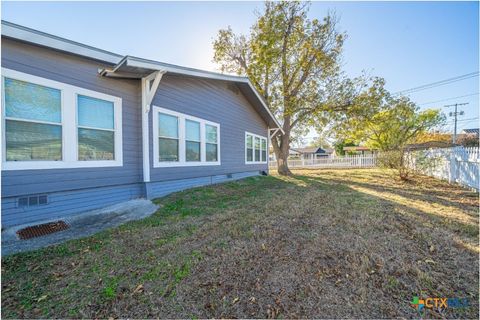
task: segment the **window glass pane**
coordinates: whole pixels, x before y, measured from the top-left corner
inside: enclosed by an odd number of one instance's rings
[[[260,138],[256,137],[255,138],[255,161],[260,161]]]
[[[49,160],[62,160],[62,129],[60,125],[54,125],[34,123],[20,121],[6,120],[5,126],[6,138],[6,161]]]
[[[251,135],[247,135],[247,148],[253,148],[253,144],[252,139],[253,137]]]
[[[261,161],[266,161],[267,159],[267,146],[266,139],[264,139],[262,138],[261,142],[262,146],[261,144],[262,154]]]
[[[200,161],[200,143],[198,142],[186,141],[186,161]]]
[[[207,143],[206,146],[206,161],[218,161],[217,152],[217,144],[211,144]]]
[[[209,125],[206,125],[206,142],[209,143],[213,143],[213,144],[217,143],[217,127]]]
[[[12,117],[24,119],[61,123],[61,91],[59,90],[26,82],[22,81],[5,78],[4,87],[5,85],[5,113],[6,117]]]
[[[114,132],[112,131],[99,130],[79,128],[78,131],[78,160],[82,161],[97,160],[114,160]]]
[[[179,161],[178,152],[179,148],[177,139],[159,138],[159,161]]]
[[[196,141],[200,141],[200,124],[201,123],[189,120],[187,120],[185,121],[186,136],[186,140]]]
[[[177,117],[165,114],[159,113],[159,136],[163,137],[178,138],[178,119]]]
[[[114,106],[113,102],[80,95],[79,94],[77,98],[78,110],[78,126],[107,129],[114,129]]]
[[[249,148],[247,148],[247,162],[252,162],[253,160],[253,149]]]

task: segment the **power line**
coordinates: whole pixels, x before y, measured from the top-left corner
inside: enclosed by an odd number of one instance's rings
[[[428,89],[449,84],[460,81],[476,77],[480,74],[480,72],[476,71],[477,72],[474,72],[439,81],[426,84],[408,89],[403,90],[393,93],[393,95],[404,94],[408,94]]]
[[[465,122],[470,122],[478,120],[478,117],[474,118],[464,119],[457,120],[457,122],[463,122],[467,121]],[[448,122],[451,124],[453,124],[453,121],[450,121],[452,122]]]
[[[480,92],[476,92],[478,93],[474,93],[460,96],[448,98],[443,99],[435,101],[427,102],[419,104],[417,105],[424,105],[436,103],[452,100],[458,99],[461,98],[473,96],[478,95],[480,94]]]
[[[480,118],[478,117],[474,117],[476,118],[461,119],[456,121],[459,122],[463,122],[468,121],[468,122],[477,120]],[[453,124],[455,122],[453,121],[449,123]]]
[[[452,83],[476,77],[479,75],[479,72],[475,72],[471,73],[455,77],[435,82],[408,89],[404,90],[394,93],[395,94],[409,94],[420,91]]]

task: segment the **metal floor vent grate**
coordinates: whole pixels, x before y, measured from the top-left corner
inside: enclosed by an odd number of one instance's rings
[[[56,221],[53,222],[32,226],[21,229],[16,232],[20,239],[24,240],[42,236],[50,234],[68,229],[70,227],[63,221]]]

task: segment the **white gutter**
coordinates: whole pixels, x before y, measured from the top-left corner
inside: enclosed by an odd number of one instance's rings
[[[118,63],[118,67],[124,64],[131,67],[147,69],[156,70],[163,70],[167,72],[182,74],[184,75],[219,80],[241,82],[248,82],[248,78],[239,76],[223,74],[219,73],[186,67],[179,66],[145,59],[140,58],[132,56],[126,56],[122,61]]]
[[[149,116],[151,103],[161,80],[163,75],[167,71],[156,71],[145,77],[141,78],[141,83],[142,93],[141,100],[142,106],[141,110],[142,114],[142,143],[143,177],[143,182],[150,182],[150,162],[149,129]]]

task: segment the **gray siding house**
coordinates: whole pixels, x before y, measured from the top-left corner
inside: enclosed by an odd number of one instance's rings
[[[3,227],[52,219],[99,208],[130,199],[159,197],[175,191],[267,173],[269,138],[281,128],[247,78],[220,74],[162,63],[129,56],[122,56],[7,22],[2,21],[2,223]]]

